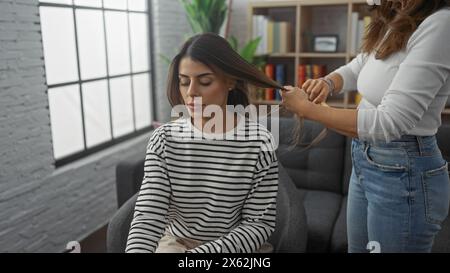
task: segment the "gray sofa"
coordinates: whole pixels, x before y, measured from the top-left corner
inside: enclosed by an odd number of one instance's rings
[[[293,244],[277,248],[281,252],[346,252],[347,248],[346,223],[346,208],[349,179],[352,167],[350,149],[350,139],[330,131],[322,142],[310,149],[306,150],[302,147],[292,148],[291,143],[292,130],[296,123],[292,118],[280,118],[280,144],[277,152],[280,163],[280,192],[286,190],[287,196],[280,198],[282,206],[276,211],[279,213],[274,241],[286,243],[292,240]],[[116,167],[118,207],[120,207],[138,191],[143,174],[143,158],[125,160]],[[443,224],[443,228],[436,238],[433,252],[450,252],[450,220],[448,217]],[[441,126],[437,136],[439,145],[447,161],[450,161],[450,125]],[[113,252],[120,251],[120,247],[113,248],[119,237],[116,225],[120,215],[125,210],[121,209],[112,220],[108,232],[108,250]],[[308,143],[324,128],[319,124],[306,121],[304,125],[304,135],[303,142]],[[298,212],[286,208],[286,204],[299,206]],[[307,231],[307,238],[295,238],[293,234],[301,234],[296,236],[301,236]],[[306,211],[306,217],[301,214]],[[130,201],[134,207],[134,200]],[[281,227],[285,223],[288,227]]]

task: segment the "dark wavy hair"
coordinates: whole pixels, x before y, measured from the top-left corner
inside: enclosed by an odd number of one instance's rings
[[[245,106],[249,105],[248,91],[248,85],[251,84],[258,87],[284,89],[282,85],[269,78],[260,70],[243,59],[230,45],[226,40],[217,34],[209,33],[204,33],[192,37],[184,43],[180,51],[174,58],[169,68],[167,90],[167,94],[169,101],[172,106],[184,104],[179,87],[179,66],[182,59],[188,57],[207,66],[214,71],[218,69],[226,75],[236,81],[236,85],[228,94],[227,104],[235,106],[240,105]]]
[[[380,5],[372,7],[372,15],[373,19],[365,36],[362,48],[362,52],[367,53],[375,53],[376,59],[386,59],[392,54],[405,49],[408,41],[412,34],[425,19],[432,14],[442,8],[450,6],[450,0],[406,0],[406,6],[402,8],[400,0],[396,0],[392,1],[382,0]],[[384,38],[389,29],[392,31]]]

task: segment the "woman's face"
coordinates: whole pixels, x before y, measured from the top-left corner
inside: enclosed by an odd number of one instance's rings
[[[215,72],[207,66],[202,63],[194,61],[189,57],[185,57],[180,61],[179,70],[179,88],[185,104],[188,108],[192,116],[195,108],[196,111],[209,105],[217,105],[223,109],[226,107],[229,89],[233,87],[232,82],[223,74],[219,72]],[[201,103],[198,101],[201,97]]]

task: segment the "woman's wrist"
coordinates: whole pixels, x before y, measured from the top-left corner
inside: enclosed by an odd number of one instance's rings
[[[308,118],[312,110],[312,106],[314,106],[314,103],[308,100],[302,100],[298,105],[298,110],[297,108],[296,114],[301,117],[305,117]]]
[[[343,85],[343,80],[342,76],[338,73],[334,72],[336,73],[332,73],[329,75],[325,77],[327,78],[332,82],[333,86],[333,94],[336,94],[342,91]]]
[[[328,77],[324,77],[319,79],[321,80],[328,86],[328,90],[329,96],[333,96],[334,93],[336,88],[334,83],[332,79]]]

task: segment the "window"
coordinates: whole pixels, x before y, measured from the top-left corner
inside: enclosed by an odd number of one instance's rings
[[[151,128],[153,105],[150,92],[152,84],[152,68],[150,35],[149,6],[151,1],[145,0],[40,0],[40,13],[46,76],[47,81],[51,124],[54,155],[57,167],[140,134],[148,132]]]

